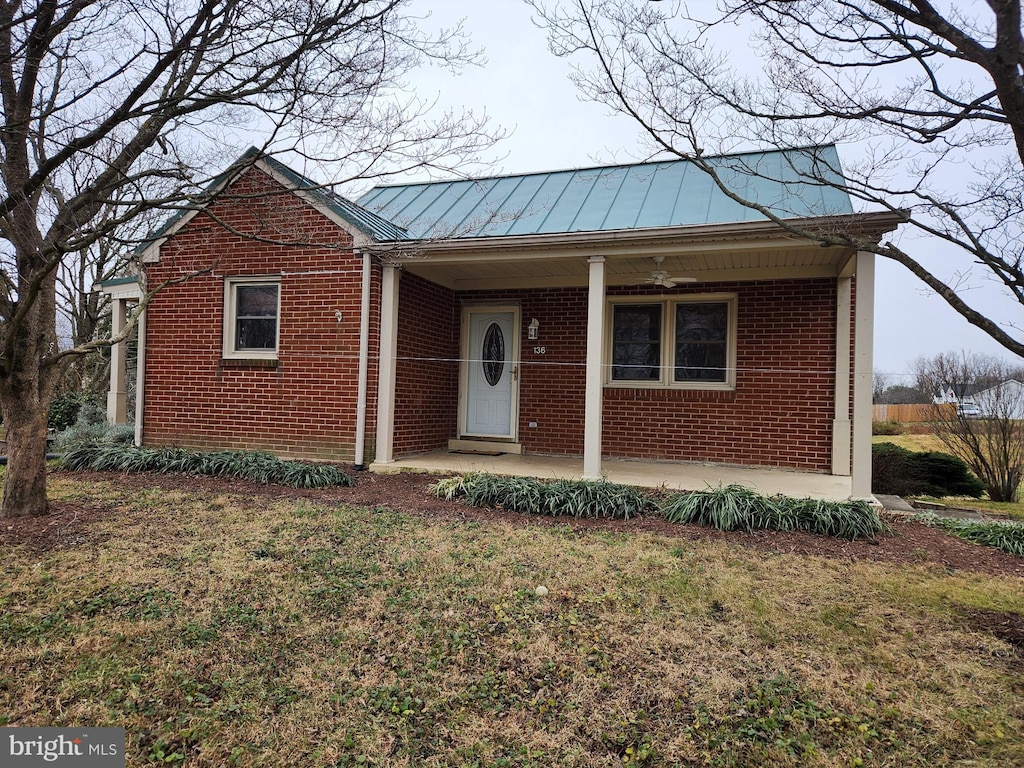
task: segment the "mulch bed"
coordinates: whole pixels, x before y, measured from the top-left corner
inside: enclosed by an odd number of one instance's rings
[[[997,550],[966,542],[943,531],[899,516],[886,518],[894,531],[875,540],[850,541],[796,532],[723,532],[691,525],[678,525],[652,515],[627,521],[534,517],[492,509],[480,509],[435,498],[427,489],[438,477],[412,473],[385,474],[358,473],[355,487],[308,490],[266,485],[233,479],[157,474],[130,475],[108,472],[73,473],[89,481],[110,481],[127,488],[154,488],[271,499],[303,499],[319,503],[382,506],[440,524],[463,521],[500,522],[521,526],[567,526],[580,531],[647,532],[683,540],[713,540],[773,552],[940,567],[952,572],[963,571],[1024,578],[1024,560]],[[52,503],[49,516],[6,520],[0,527],[0,545],[22,544],[40,552],[70,546],[86,537],[91,522],[118,513],[116,508],[93,504],[62,501]]]

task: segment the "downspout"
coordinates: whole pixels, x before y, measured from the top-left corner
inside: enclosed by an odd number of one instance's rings
[[[365,458],[365,436],[366,430],[369,345],[371,273],[371,257],[368,251],[362,251],[362,275],[360,317],[360,327],[357,390],[357,411],[354,468],[361,471],[366,469]]]
[[[142,446],[145,383],[146,333],[147,310],[143,309],[137,321],[137,359],[136,382],[135,423],[135,434],[134,441],[137,446]]]

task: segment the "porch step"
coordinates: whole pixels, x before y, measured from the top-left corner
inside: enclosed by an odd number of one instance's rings
[[[523,453],[521,443],[467,439],[453,439],[448,441],[448,450],[469,453],[497,454],[501,453],[519,455]]]

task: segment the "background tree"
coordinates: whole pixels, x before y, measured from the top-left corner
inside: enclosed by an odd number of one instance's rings
[[[1024,305],[1024,216],[1024,86],[1021,75],[1024,60],[1020,0],[934,4],[928,0],[719,0],[717,13],[700,3],[611,0],[529,0],[549,30],[551,49],[560,56],[583,56],[574,72],[582,94],[634,119],[646,133],[653,149],[693,161],[734,199],[767,215],[799,236],[876,253],[903,264],[967,320],[1015,354],[1024,355],[1021,329],[1001,326],[988,315],[982,298],[976,307],[965,290],[978,275],[992,279],[1012,299]],[[782,171],[788,176],[842,189],[863,209],[905,212],[907,222],[919,233],[944,240],[961,259],[934,269],[894,242],[873,243],[841,229],[808,229],[778,220],[761,201],[743,197],[750,177],[774,173],[741,157],[724,164],[708,156],[736,150],[806,147],[806,159]],[[812,149],[826,143],[846,144],[851,150],[842,172]]]
[[[904,384],[892,384],[879,393],[873,401],[879,404],[892,404],[896,405],[907,404],[926,404],[931,402],[933,396],[929,393],[923,392],[916,386]]]
[[[990,498],[995,501],[1015,501],[1024,473],[1024,387],[1012,379],[1017,370],[1005,361],[989,356],[965,353],[957,354],[939,354],[932,359],[919,359],[915,364],[918,390],[929,392],[952,391],[959,403],[932,404],[932,420],[936,434],[953,454],[961,458],[982,481]]]
[[[407,0],[334,0],[278,3],[249,0],[0,0],[0,294],[0,401],[9,455],[2,510],[3,517],[45,513],[45,447],[47,410],[58,382],[71,359],[117,340],[85,337],[96,308],[80,300],[87,280],[76,273],[75,260],[85,253],[104,258],[133,245],[130,223],[155,209],[168,214],[202,201],[212,173],[224,169],[225,157],[237,157],[256,130],[265,152],[291,151],[290,159],[308,160],[307,174],[329,168],[332,182],[418,168],[451,168],[491,142],[483,121],[470,114],[430,117],[430,105],[401,92],[403,74],[428,62],[457,67],[474,59],[458,29],[426,34],[403,12]],[[62,281],[83,321],[82,332],[62,349],[56,330],[58,281]]]

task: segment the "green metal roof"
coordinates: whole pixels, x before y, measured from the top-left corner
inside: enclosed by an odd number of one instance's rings
[[[541,173],[523,174],[477,179],[373,187],[358,199],[358,205],[405,231],[402,237],[379,237],[381,230],[371,233],[378,239],[448,239],[636,229],[765,220],[761,214],[728,198],[707,174],[687,160],[677,160]],[[814,178],[841,180],[840,162],[834,146],[828,146],[707,158],[726,186],[745,199],[761,204],[782,218],[814,217],[853,213],[849,195]]]

